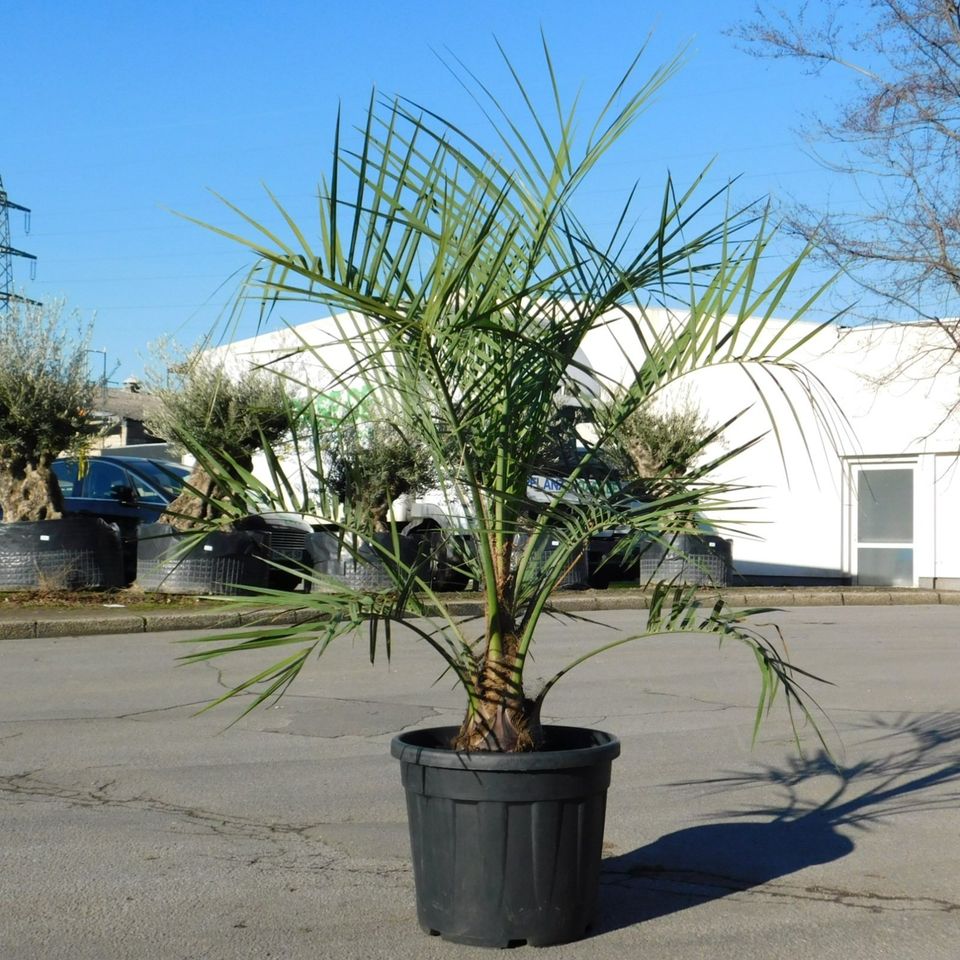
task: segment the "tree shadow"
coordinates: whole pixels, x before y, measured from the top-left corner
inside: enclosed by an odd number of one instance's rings
[[[879,828],[898,814],[960,805],[960,712],[917,715],[903,714],[892,720],[876,716],[857,728],[865,735],[855,748],[869,757],[849,765],[836,766],[823,752],[812,758],[797,757],[782,767],[770,766],[709,780],[688,781],[670,786],[708,786],[720,792],[751,787],[773,787],[782,794],[782,802],[723,811],[723,821],[682,829],[627,853],[604,859],[601,874],[601,911],[593,934],[611,931],[751,889],[808,867],[838,860],[854,851],[855,843],[844,832]],[[816,804],[801,797],[801,786],[815,776],[834,780],[829,798]]]

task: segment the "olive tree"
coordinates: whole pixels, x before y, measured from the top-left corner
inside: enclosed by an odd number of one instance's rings
[[[399,496],[423,493],[436,483],[436,474],[430,453],[423,443],[398,424],[387,421],[375,421],[368,424],[344,424],[331,431],[328,437],[328,454],[330,461],[327,479],[329,487],[346,507],[367,516],[373,532],[381,533],[388,530],[390,507]]]
[[[697,483],[709,472],[711,464],[704,462],[709,446],[720,439],[723,427],[711,422],[698,405],[687,395],[676,402],[639,407],[626,417],[616,430],[609,432],[605,455],[618,469],[624,480],[632,485],[638,495],[654,499],[667,495],[682,486]]]
[[[34,521],[60,518],[63,498],[50,465],[62,452],[78,449],[93,430],[91,410],[97,388],[88,375],[88,347],[93,326],[83,323],[75,313],[65,317],[63,303],[43,304],[11,301],[6,310],[0,310],[0,507],[4,521]]]
[[[147,429],[194,457],[195,465],[181,493],[169,506],[163,519],[177,529],[186,529],[229,513],[243,498],[235,491],[248,485],[256,450],[279,443],[289,432],[291,424],[291,404],[282,379],[254,368],[236,373],[230,373],[216,357],[195,349],[184,361],[167,367],[174,375],[172,381],[153,387],[157,402],[145,419]],[[237,486],[231,486],[222,479],[223,472]],[[218,465],[216,472],[210,469],[211,461]]]

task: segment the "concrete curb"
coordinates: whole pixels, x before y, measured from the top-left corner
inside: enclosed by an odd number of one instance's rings
[[[71,636],[146,633],[181,630],[211,630],[268,624],[295,624],[312,620],[312,612],[304,607],[281,610],[239,607],[233,610],[227,609],[205,612],[151,612],[142,614],[94,609],[60,615],[8,616],[0,618],[0,639],[53,638]],[[829,588],[771,588],[735,589],[720,591],[727,603],[734,607],[865,606],[886,605],[960,605],[960,592],[916,589]],[[553,599],[553,607],[560,611],[574,613],[610,610],[647,609],[650,596],[638,590],[587,591],[561,593]],[[449,607],[457,616],[483,616],[483,604],[474,597],[452,598]],[[703,591],[704,602],[718,595],[716,591]]]

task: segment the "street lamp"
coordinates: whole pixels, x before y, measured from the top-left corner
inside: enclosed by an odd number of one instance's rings
[[[106,349],[101,349],[87,348],[85,353],[94,353],[102,355],[102,365],[101,388],[104,395],[106,395],[107,385],[107,353]]]

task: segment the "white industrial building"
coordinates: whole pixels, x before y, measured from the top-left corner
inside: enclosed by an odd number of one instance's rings
[[[863,327],[827,327],[801,346],[792,358],[809,372],[804,384],[781,378],[784,390],[761,377],[766,403],[760,401],[750,379],[735,365],[694,375],[690,385],[692,396],[712,422],[720,423],[737,411],[750,408],[724,439],[731,448],[752,436],[766,432],[764,439],[724,468],[724,478],[750,486],[748,507],[711,518],[732,543],[737,576],[751,583],[847,583],[960,589],[960,415],[952,415],[960,396],[960,368],[956,348],[946,332],[934,324],[890,325]],[[261,364],[303,342],[322,347],[324,363],[337,367],[335,317],[233,343],[222,349],[234,364]],[[617,346],[615,323],[592,333],[583,345],[584,360],[609,377],[623,377],[627,367]],[[323,377],[320,365],[307,356],[285,362],[309,383]],[[816,327],[803,323],[792,325],[784,336],[796,343]],[[825,423],[814,417],[805,390],[817,393]],[[768,404],[778,428],[771,431]],[[342,370],[350,364],[344,352]]]
[[[753,583],[844,583],[960,589],[960,416],[952,413],[960,398],[960,358],[948,334],[935,324],[887,325],[861,327],[827,326],[790,357],[809,373],[803,384],[780,377],[785,392],[762,376],[758,378],[778,429],[772,431],[770,416],[749,378],[735,365],[698,374],[694,379],[695,396],[712,421],[719,422],[748,406],[750,410],[725,438],[731,447],[766,431],[765,439],[727,465],[724,478],[751,487],[749,508],[718,518],[737,528],[731,535],[737,575]],[[584,345],[591,364],[603,369],[615,354],[602,331]],[[814,323],[789,326],[786,338],[797,343],[817,327]],[[825,422],[818,422],[806,393],[814,393]]]

